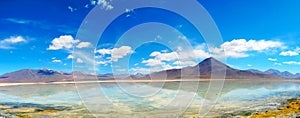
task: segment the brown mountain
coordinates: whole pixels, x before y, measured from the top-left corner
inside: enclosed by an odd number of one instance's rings
[[[8,73],[7,73],[1,76],[0,77],[0,82],[47,82],[64,81],[71,81],[73,80],[72,75],[71,73],[65,73],[48,69],[42,69],[34,70],[28,69],[25,69],[14,72]]]
[[[204,60],[197,65],[192,67],[187,67],[180,69],[174,69],[158,72],[157,72],[150,75],[153,76],[157,78],[162,77],[167,77],[167,79],[172,79],[181,78],[181,74],[182,72],[187,73],[182,75],[186,75],[189,77],[185,77],[183,78],[196,79],[205,79],[210,78],[213,73],[213,76],[219,79],[223,78],[230,79],[279,79],[281,78],[270,74],[261,73],[257,72],[253,72],[248,70],[240,70],[232,68],[229,66],[211,57]]]
[[[271,74],[268,74],[256,71],[246,70],[240,70],[232,68],[225,64],[219,61],[214,58],[207,58],[201,62],[197,65],[192,67],[187,67],[179,69],[174,69],[163,71],[153,73],[149,75],[144,75],[139,74],[129,76],[134,79],[151,79],[160,79],[164,78],[171,79],[176,79],[181,78],[181,72],[185,73],[183,78],[190,79],[209,79],[213,75],[218,79],[224,78],[229,79],[283,79],[280,77],[278,77]],[[73,81],[72,73],[67,73],[46,69],[30,70],[32,69],[25,69],[5,74],[0,76],[0,82],[4,83],[7,82],[47,82],[68,81]],[[114,79],[114,77],[121,79],[128,78],[128,75],[120,75],[114,76],[111,74],[105,74],[101,75],[97,75],[98,79],[105,80]],[[93,77],[95,76],[82,72],[73,72],[78,75],[82,75],[88,77]]]

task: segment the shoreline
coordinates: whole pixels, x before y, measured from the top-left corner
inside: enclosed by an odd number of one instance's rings
[[[27,82],[9,83],[0,83],[0,87],[7,86],[12,86],[29,85],[47,85],[64,84],[84,84],[101,83],[142,83],[159,82],[202,82],[219,81],[259,81],[276,82],[300,82],[300,80],[294,80],[296,79],[290,80],[280,80],[264,79],[266,80],[258,79],[221,79],[213,79],[215,80],[207,79],[183,79],[185,80],[179,79],[172,79],[168,80],[97,80],[91,81],[93,80],[87,81],[73,81],[55,82]]]

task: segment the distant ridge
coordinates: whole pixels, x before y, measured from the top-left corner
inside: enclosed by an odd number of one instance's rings
[[[270,69],[263,72],[264,71],[261,71],[253,69],[249,69],[249,71],[262,73],[267,74],[273,75],[279,77],[291,79],[295,79],[300,78],[300,73],[293,74],[287,71],[284,71],[282,72],[278,70],[274,69]]]

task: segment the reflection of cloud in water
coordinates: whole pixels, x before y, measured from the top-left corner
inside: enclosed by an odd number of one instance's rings
[[[84,84],[85,88],[81,92],[83,97],[88,101],[91,106],[97,105],[94,110],[98,113],[108,117],[114,114],[124,115],[141,114],[156,114],[160,115],[180,112],[180,108],[183,108],[186,104],[185,96],[193,96],[195,93],[188,91],[190,90],[182,91],[183,90],[177,91],[179,84],[173,83],[166,83],[163,89],[159,89],[159,91],[154,94],[150,93],[157,90],[158,88],[154,86],[150,86],[146,84],[140,83],[139,84],[142,89],[137,89],[129,85],[122,89],[135,90],[136,95],[132,95],[125,92],[116,84],[110,83],[101,84],[102,89],[98,86],[93,86],[89,84]],[[299,83],[283,83],[277,82],[274,83],[262,82],[239,81],[235,82],[226,83],[218,102],[211,112],[225,112],[235,110],[240,110],[255,109],[261,107],[266,108],[265,104],[275,102],[273,103],[279,102],[278,99],[296,97],[300,94],[300,88]],[[73,84],[59,85],[41,85],[19,86],[14,86],[0,87],[0,103],[10,102],[43,104],[66,105],[80,105],[81,101]],[[203,101],[202,95],[204,94],[208,83],[200,83],[198,91],[198,95],[195,96],[188,111],[192,111],[197,113]],[[180,92],[181,92],[182,98],[175,101],[173,98]],[[99,93],[103,93],[101,97]]]
[[[74,92],[68,91],[70,92],[61,93],[53,95],[50,95],[46,97],[44,96],[34,96],[27,98],[25,98],[17,96],[4,94],[0,93],[0,102],[3,103],[7,103],[9,102],[14,103],[18,102],[19,103],[26,103],[43,104],[61,105],[80,105],[81,103],[80,99],[77,94],[78,93]]]
[[[23,98],[30,98],[36,96],[40,97],[44,97],[46,98],[49,96],[61,93],[72,91],[72,92],[76,92],[76,88],[75,88],[74,84],[52,84],[47,85],[33,85],[15,86],[6,86],[0,87],[0,92],[5,94],[22,97]]]
[[[160,90],[155,94],[150,93],[157,90],[157,88],[155,87],[144,85],[143,84],[143,89],[140,89],[136,90],[135,87],[131,86],[127,85],[129,86],[123,86],[121,87],[126,87],[121,89],[119,86],[111,87],[102,87],[102,90],[115,106],[119,107],[126,106],[130,106],[130,108],[135,108],[132,110],[139,111],[146,111],[165,108],[163,107],[168,106],[170,107],[168,108],[174,107],[171,109],[175,109],[180,106],[185,106],[181,103],[185,103],[179,101],[184,101],[184,99],[179,100],[175,100],[177,104],[168,104],[173,101],[178,91],[174,90],[162,89]],[[185,94],[183,95],[186,96],[194,96],[195,93],[183,91],[180,91]],[[137,94],[133,95],[129,94],[123,91],[123,89],[136,91],[134,92]],[[98,91],[90,91],[87,93],[83,93],[89,95],[87,94],[96,92]],[[96,100],[94,101],[96,102],[100,102],[102,101]],[[149,94],[151,94],[152,95],[147,96]],[[97,98],[98,97],[94,98],[97,99]],[[141,96],[136,96],[139,95]],[[102,103],[97,103],[100,104]]]
[[[300,94],[300,88],[299,84],[295,83],[281,83],[283,84],[278,84],[266,86],[263,86],[259,88],[242,88],[233,90],[221,96],[220,99],[221,100],[243,101],[247,101],[254,100],[263,99],[274,96],[282,97],[286,97],[283,95],[286,94],[289,96],[293,96],[298,97],[296,96]]]

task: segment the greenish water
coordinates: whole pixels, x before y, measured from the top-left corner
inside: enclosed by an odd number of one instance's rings
[[[256,111],[262,111],[268,109],[275,109],[281,105],[285,100],[290,98],[299,97],[300,93],[300,83],[294,82],[259,81],[225,81],[222,91],[213,93],[213,97],[207,93],[209,82],[185,82],[184,84],[179,82],[153,83],[155,84],[140,83],[134,84],[130,83],[121,85],[114,83],[88,84],[78,84],[79,94],[74,84],[61,84],[13,86],[8,86],[0,87],[0,104],[29,106],[56,107],[67,107],[73,109],[72,112],[76,112],[76,109],[85,108],[85,110],[81,110],[80,116],[90,116],[92,114],[96,116],[109,117],[142,116],[159,117],[192,116],[197,116],[199,112],[204,111],[207,116],[221,116],[227,114],[247,114],[247,111],[255,112]]]

